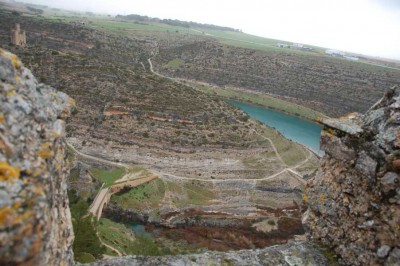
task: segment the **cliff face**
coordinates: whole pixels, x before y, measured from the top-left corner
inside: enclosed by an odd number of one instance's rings
[[[400,257],[400,155],[400,98],[398,92],[392,89],[364,115],[351,115],[343,119],[322,121],[326,125],[321,137],[321,146],[326,154],[323,159],[319,173],[314,179],[310,180],[307,193],[304,197],[310,207],[307,221],[312,238],[334,249],[342,258],[342,263],[349,265],[399,265]]]
[[[65,156],[64,123],[63,119],[67,117],[74,103],[66,94],[56,91],[50,87],[38,83],[29,70],[25,68],[16,56],[0,49],[0,265],[12,265],[21,263],[27,265],[67,265],[73,263],[72,243],[73,239],[73,234],[67,194],[66,177],[68,173]]]

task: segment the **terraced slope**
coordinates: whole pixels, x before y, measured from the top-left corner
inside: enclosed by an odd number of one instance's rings
[[[331,116],[340,116],[350,112],[364,112],[379,99],[383,92],[384,88],[388,88],[400,82],[400,70],[374,66],[358,62],[353,62],[343,59],[329,57],[315,53],[303,53],[286,50],[279,51],[273,50],[265,52],[222,45],[213,41],[204,41],[173,47],[165,47],[159,50],[159,54],[153,59],[154,67],[159,72],[168,76],[189,79],[213,84],[221,87],[228,86],[248,89],[274,95],[296,103],[307,106]],[[171,62],[179,61],[179,66],[171,67]]]

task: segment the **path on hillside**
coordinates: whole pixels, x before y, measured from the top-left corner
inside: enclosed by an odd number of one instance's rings
[[[283,173],[288,172],[296,176],[296,177],[300,182],[304,184],[307,183],[302,177],[299,173],[291,168],[285,168],[278,172],[269,176],[261,178],[245,178],[223,179],[205,179],[195,178],[185,177],[167,173],[161,171],[151,170],[158,175],[171,177],[177,179],[191,181],[207,182],[214,183],[228,182],[235,181],[240,181],[244,182],[249,181],[255,182],[253,181],[263,181],[270,180]]]
[[[78,155],[81,157],[91,160],[99,162],[105,164],[118,167],[129,168],[129,165],[122,163],[115,162],[104,159],[90,155],[85,154],[79,151],[72,145],[68,143],[67,142],[67,146],[71,149]]]
[[[102,240],[97,231],[96,234],[102,245],[103,245],[112,250],[118,254],[118,256],[123,256],[123,255],[120,251],[113,247],[114,246],[109,245]],[[125,253],[124,255],[126,255]]]
[[[152,61],[151,63],[151,58],[148,59],[148,61],[151,74],[152,73],[160,77],[175,81],[175,79],[167,76],[165,76],[159,73],[154,71],[153,68]]]
[[[254,129],[251,129],[254,133],[260,136],[266,140],[270,143],[277,157],[283,164],[283,165],[288,166],[284,161],[280,155],[276,147],[271,139],[261,134]],[[237,122],[241,123],[238,121],[237,121]]]
[[[213,183],[214,182],[219,182],[242,181],[258,181],[269,180],[287,171],[291,173],[297,177],[302,183],[306,183],[301,174],[294,170],[294,169],[299,167],[307,162],[311,158],[312,154],[310,154],[309,157],[292,167],[287,167],[280,171],[267,177],[255,179],[239,179],[241,178],[233,179],[204,179],[184,177],[171,174],[153,169],[148,169],[154,174],[160,176],[167,176],[178,179],[192,181],[209,182]],[[76,151],[80,156],[84,157],[88,157],[93,160],[104,162],[110,164],[115,164],[114,162],[108,161],[104,159],[100,159],[96,157],[88,155],[82,153],[77,151],[76,149],[72,147],[74,151]],[[274,145],[273,146],[277,153],[277,151]],[[125,163],[124,166],[129,167]],[[69,146],[73,145],[68,144]]]
[[[259,179],[236,179],[237,180],[250,180],[254,181],[261,180],[268,180],[286,171],[293,174],[300,182],[304,184],[308,182],[304,180],[302,175],[296,171],[294,169],[299,167],[304,164],[308,162],[308,160],[312,157],[312,153],[306,148],[309,153],[309,155],[306,159],[291,167],[287,167],[281,171],[277,173],[267,177]],[[275,153],[277,157],[281,162],[284,166],[288,166],[283,159],[280,154],[278,150],[271,139],[261,134],[254,129],[252,129],[254,133],[260,136],[269,142]],[[152,73],[160,77],[166,78],[174,81],[179,83],[181,82],[173,78],[165,76],[154,71],[153,66],[150,58],[149,57],[148,61],[150,68],[151,73]],[[187,178],[181,177],[174,175],[159,172],[159,174],[164,174],[168,176],[175,177],[181,179],[196,180],[200,181],[213,182],[217,181],[214,179],[210,180],[191,178]],[[234,179],[230,179],[228,180],[219,180],[216,182],[225,181],[229,181],[236,180]],[[239,123],[243,123],[241,121],[235,120]]]
[[[255,132],[254,133],[260,136],[266,140],[270,143],[278,159],[286,166],[288,166],[284,161],[278,151],[278,150],[271,139],[263,135],[256,131],[257,130],[251,129]],[[151,73],[152,73],[160,77],[166,78],[172,80],[173,80],[178,83],[182,83],[180,81],[174,78],[168,77],[154,71],[153,66],[151,60],[151,58],[149,58],[148,61],[150,68]],[[243,122],[236,120],[236,122],[241,123]],[[306,159],[305,163],[309,159]],[[294,173],[298,175],[300,174],[296,173]],[[307,150],[309,149],[305,147]],[[311,158],[311,157],[312,156],[308,157]],[[292,167],[290,168],[295,168],[293,167]]]

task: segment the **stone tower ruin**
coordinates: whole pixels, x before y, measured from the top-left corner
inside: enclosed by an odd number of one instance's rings
[[[17,22],[15,25],[15,28],[11,30],[11,43],[14,45],[18,46],[22,46],[22,47],[26,45],[26,35],[25,31],[21,31],[20,26]]]

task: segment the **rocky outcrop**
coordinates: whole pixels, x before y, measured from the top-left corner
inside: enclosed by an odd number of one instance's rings
[[[287,244],[260,249],[250,250],[244,250],[232,252],[208,252],[199,254],[164,256],[129,256],[98,261],[90,264],[92,266],[104,266],[111,265],[115,266],[132,265],[139,265],[143,266],[150,265],[221,265],[278,265],[286,266],[295,265],[316,265],[320,266],[329,265],[328,260],[320,253],[316,252],[317,247],[305,242],[292,242]]]
[[[317,240],[330,247],[341,256],[341,263],[348,265],[400,265],[400,161],[400,96],[394,87],[388,93],[364,115],[352,114],[341,119],[322,121],[325,125],[321,138],[321,146],[325,153],[319,172],[313,179],[309,181],[307,193],[304,197],[309,206],[309,210],[307,222],[312,239]]]
[[[72,248],[73,234],[67,194],[66,177],[68,171],[65,156],[64,121],[74,104],[73,100],[66,95],[38,82],[28,69],[24,68],[17,56],[0,49],[0,265],[68,265],[73,264],[73,255]]]

